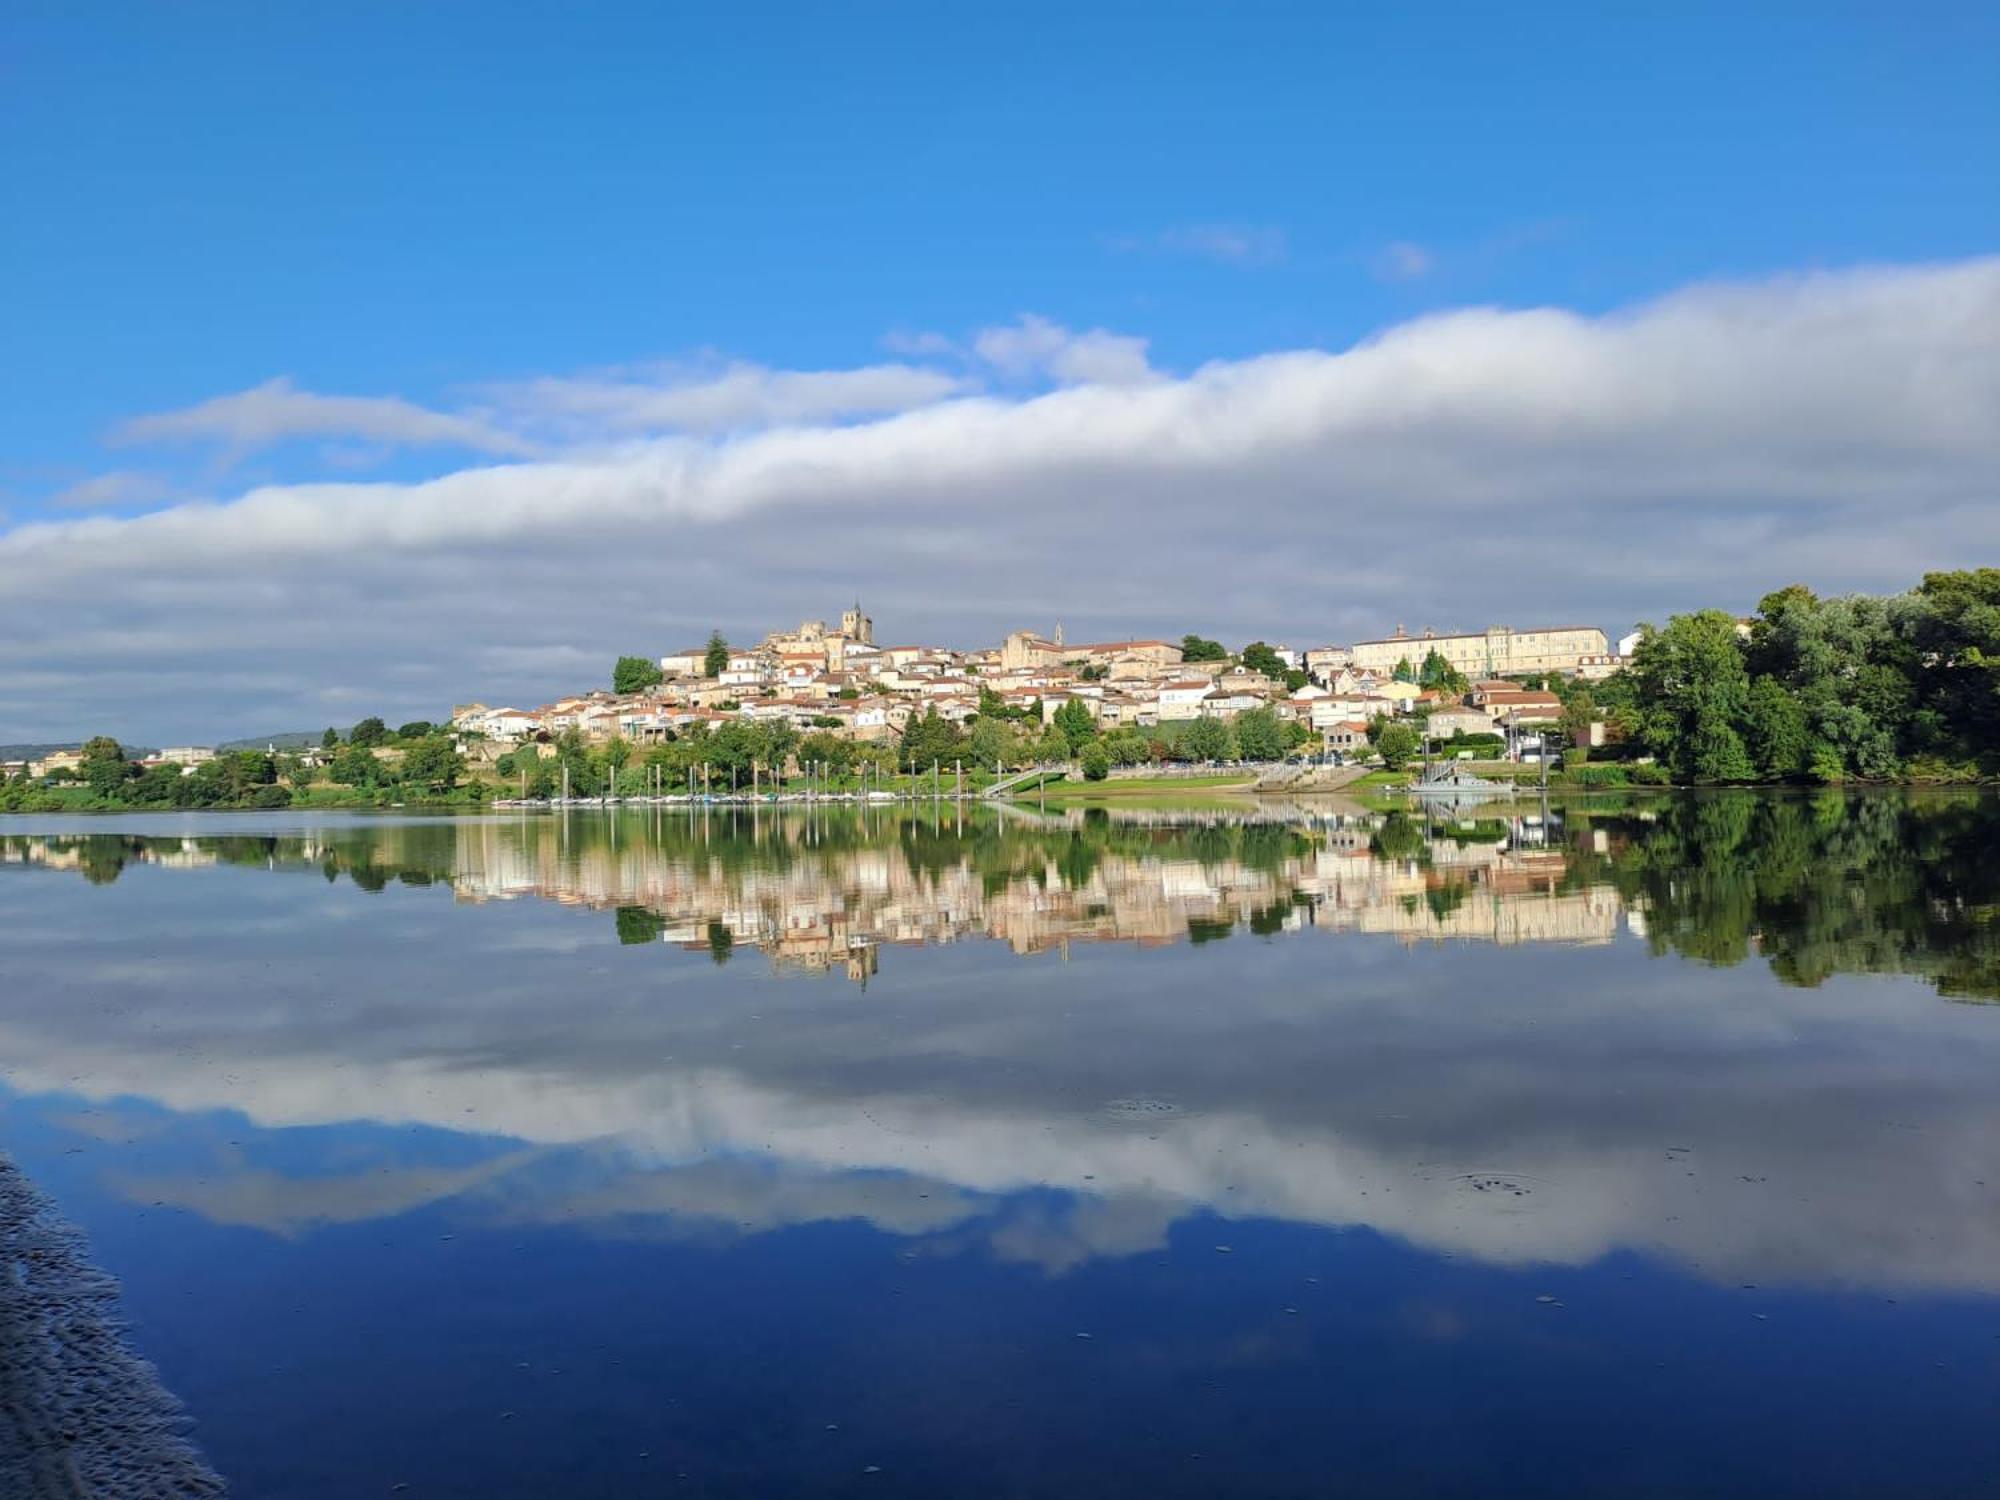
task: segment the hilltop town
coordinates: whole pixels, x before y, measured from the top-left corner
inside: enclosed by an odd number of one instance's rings
[[[613,688],[585,691],[530,708],[473,702],[453,708],[452,727],[486,755],[575,732],[586,743],[653,744],[747,720],[874,745],[898,741],[913,719],[932,716],[958,727],[998,710],[1017,722],[1076,723],[1081,714],[1095,732],[1146,731],[1261,712],[1286,728],[1285,745],[1347,752],[1364,743],[1373,721],[1423,713],[1432,735],[1491,733],[1505,726],[1553,723],[1562,709],[1557,695],[1520,679],[1608,677],[1623,665],[1601,629],[1587,626],[1495,627],[1469,634],[1426,631],[1302,650],[1255,641],[1237,653],[1197,636],[1070,643],[1061,629],[1013,631],[997,646],[974,650],[877,642],[873,620],[856,605],[835,626],[814,619],[745,647],[712,640],[652,658],[622,658]]]
[[[715,632],[703,645],[610,661],[607,683],[533,707],[463,702],[445,718],[389,726],[382,718],[221,754],[195,745],[132,754],[110,736],[0,765],[0,811],[378,805],[406,802],[789,795],[942,795],[1000,795],[1065,777],[1096,783],[1155,767],[1161,775],[1278,789],[1339,790],[1363,764],[1397,772],[1421,756],[1428,777],[1478,778],[1471,763],[1563,757],[1558,783],[1577,787],[1981,780],[2000,773],[2000,730],[1990,687],[2000,570],[1933,572],[1902,595],[1823,597],[1798,584],[1768,593],[1751,616],[1703,608],[1609,641],[1596,626],[1494,626],[1478,632],[1417,631],[1305,649],[1255,640],[1234,651],[1206,637],[1070,642],[1061,628],[1016,631],[989,648],[881,644],[861,607],[735,646]]]
[[[1271,761],[1287,756],[1356,759],[1381,750],[1385,725],[1416,725],[1435,742],[1474,740],[1493,750],[1557,722],[1565,706],[1553,685],[1609,678],[1627,662],[1594,626],[1553,626],[1446,633],[1429,630],[1301,650],[1256,640],[1235,652],[1206,637],[1069,642],[1062,628],[1016,631],[984,649],[877,642],[874,621],[856,604],[834,626],[816,618],[740,647],[715,634],[700,646],[616,660],[610,682],[531,707],[463,702],[442,722],[421,721],[393,730],[377,719],[269,754],[196,804],[267,797],[258,787],[282,780],[296,790],[324,776],[353,788],[437,793],[461,782],[533,785],[525,767],[579,748],[595,756],[575,764],[577,790],[649,791],[657,778],[621,774],[627,752],[706,745],[698,760],[726,774],[731,761],[780,770],[809,747],[846,770],[961,762],[990,771],[1080,758],[1088,776],[1095,760],[1129,766],[1162,759]],[[108,739],[0,765],[0,778],[53,786],[77,782],[129,799],[142,777],[148,800],[184,802],[192,793],[171,784],[231,755],[195,745],[125,756]]]

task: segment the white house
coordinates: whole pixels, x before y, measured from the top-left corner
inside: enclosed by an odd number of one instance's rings
[[[1202,716],[1204,700],[1212,689],[1212,680],[1205,678],[1180,679],[1162,683],[1158,690],[1158,718],[1161,723],[1194,719]]]
[[[662,656],[659,660],[661,671],[668,677],[702,676],[705,671],[706,647],[695,647]]]
[[[458,721],[457,727],[462,731],[473,731],[495,740],[518,740],[533,734],[539,730],[541,723],[538,717],[512,707],[500,707],[467,716]]]
[[[1249,692],[1230,692],[1214,689],[1201,702],[1201,712],[1203,716],[1214,718],[1232,718],[1242,713],[1268,706],[1268,699],[1261,694]]]

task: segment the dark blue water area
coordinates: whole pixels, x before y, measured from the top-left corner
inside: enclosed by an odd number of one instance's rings
[[[237,1169],[298,1175],[467,1168],[515,1149],[505,1140],[373,1127],[256,1131],[234,1115],[179,1117],[121,1100],[115,1117],[138,1133],[108,1177],[79,1146],[77,1099],[9,1099],[3,1118],[13,1154],[89,1235],[95,1257],[122,1279],[136,1341],[191,1409],[208,1454],[243,1496],[329,1497],[391,1492],[444,1496],[905,1494],[1967,1495],[1991,1492],[2000,1391],[2000,1307],[1993,1299],[1718,1285],[1656,1260],[1619,1252],[1579,1267],[1502,1267],[1420,1250],[1388,1234],[1195,1212],[1173,1223],[1162,1247],[1050,1270],[997,1258],[975,1233],[892,1235],[853,1219],[755,1231],[640,1214],[584,1227],[494,1221],[496,1205],[451,1200],[388,1216],[276,1235],[144,1200],[144,1182],[239,1145]],[[1076,1195],[1040,1189],[981,1202],[976,1218],[1029,1224],[1075,1213]],[[552,1184],[595,1168],[555,1161],[541,1173]]]

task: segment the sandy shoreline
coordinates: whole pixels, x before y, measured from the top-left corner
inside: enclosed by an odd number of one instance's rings
[[[23,1500],[172,1500],[223,1495],[226,1488],[186,1435],[187,1415],[152,1367],[127,1347],[118,1313],[119,1285],[90,1262],[83,1239],[8,1158],[0,1155],[0,1493]]]

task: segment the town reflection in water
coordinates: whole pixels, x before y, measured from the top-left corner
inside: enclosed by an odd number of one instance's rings
[[[1302,932],[1390,934],[1407,942],[1608,943],[1623,927],[1662,950],[1725,963],[1764,952],[1781,978],[1810,985],[1841,969],[1926,973],[1954,998],[2000,999],[2000,936],[1987,918],[2000,894],[2000,862],[1986,858],[2000,832],[1991,804],[1976,798],[1829,795],[1679,798],[1602,811],[1574,808],[1467,817],[1329,812],[1307,806],[1210,815],[1093,808],[1055,814],[1008,809],[633,812],[382,823],[338,822],[290,833],[168,835],[74,832],[0,837],[0,862],[71,871],[105,884],[131,864],[188,870],[228,864],[319,870],[366,888],[442,883],[465,903],[531,898],[613,912],[622,943],[658,941],[720,961],[755,952],[783,972],[841,973],[862,983],[879,968],[881,948],[989,939],[1025,956],[1097,941],[1155,945]]]
[[[48,820],[0,837],[0,1096],[9,1150],[126,1284],[141,1347],[192,1411],[214,1465],[247,1493],[628,1494],[685,1483],[714,1494],[818,1493],[859,1477],[894,1493],[1207,1493],[1184,1448],[1246,1493],[1498,1493],[1494,1454],[1536,1435],[1532,1492],[1818,1493],[1961,1489],[1993,1455],[1975,1417],[2000,1395],[2000,1007],[2000,961],[2000,803],[1977,795],[1662,796],[1451,819],[1311,808],[586,813],[481,817]],[[1368,1409],[1370,1444],[1283,1412]],[[1870,1418],[1829,1428],[1824,1412],[1865,1396]],[[315,1435],[333,1404],[354,1422],[338,1444]]]
[[[52,837],[18,839],[0,849],[0,858],[74,870],[103,882],[131,863],[186,869],[229,862],[322,867],[364,884],[445,882],[462,902],[533,898],[614,911],[621,941],[655,941],[718,958],[759,953],[785,972],[838,973],[866,982],[886,946],[922,947],[983,937],[1025,956],[1094,941],[1155,945],[1317,929],[1395,934],[1405,939],[1606,942],[1617,932],[1623,904],[1611,884],[1573,881],[1567,853],[1544,845],[1553,824],[1536,817],[1440,822],[1361,816],[1216,820],[1136,816],[1095,809],[1065,818],[1005,814],[760,816],[744,813],[592,815],[339,830],[275,839]]]

